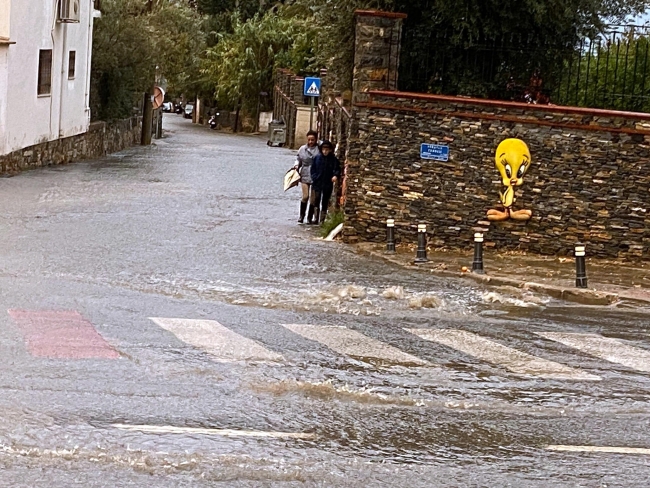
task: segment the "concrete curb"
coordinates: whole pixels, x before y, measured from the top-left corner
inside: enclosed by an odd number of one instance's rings
[[[405,268],[420,271],[428,271],[434,275],[460,278],[491,286],[508,286],[530,290],[556,299],[578,304],[594,306],[608,306],[619,302],[621,297],[617,293],[587,289],[570,288],[497,276],[474,274],[470,272],[462,273],[438,269],[434,267],[420,266],[413,264],[406,264],[393,256],[357,245],[356,249],[360,253],[376,257]],[[631,299],[648,304],[645,300]]]
[[[598,290],[588,289],[568,288],[545,284],[491,276],[487,275],[478,275],[470,273],[462,273],[460,277],[495,286],[511,286],[529,290],[561,300],[586,305],[606,306],[611,305],[619,301],[619,295],[614,293],[597,291]]]

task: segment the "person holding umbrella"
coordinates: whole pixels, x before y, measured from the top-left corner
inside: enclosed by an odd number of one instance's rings
[[[300,183],[302,191],[302,196],[300,204],[300,216],[298,222],[303,224],[310,196],[310,189],[312,184],[311,171],[311,167],[314,159],[320,152],[317,143],[318,132],[311,130],[307,134],[307,143],[301,147],[298,152],[294,168],[299,172],[301,178]],[[313,212],[313,207],[309,206],[308,223],[311,223]]]
[[[314,210],[314,221],[309,223],[319,224],[325,221],[330,201],[334,186],[340,176],[341,170],[339,161],[334,154],[334,146],[330,141],[326,140],[321,143],[320,150],[321,154],[316,156],[311,166],[311,176],[312,186],[311,190],[310,213]]]

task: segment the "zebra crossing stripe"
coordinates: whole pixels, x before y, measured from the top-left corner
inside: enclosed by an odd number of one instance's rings
[[[473,357],[496,365],[500,365],[514,373],[524,375],[529,375],[547,378],[571,380],[586,380],[599,381],[600,377],[551,361],[533,356],[529,354],[511,348],[466,331],[454,329],[443,329],[439,330],[425,329],[405,329],[413,334],[425,340],[439,343]]]
[[[547,450],[563,452],[597,453],[627,454],[640,455],[650,455],[650,449],[646,448],[625,447],[609,446],[582,446],[560,445],[550,445],[545,447]]]
[[[319,326],[299,324],[284,324],[284,327],[310,340],[321,343],[337,353],[367,362],[373,360],[384,363],[400,365],[409,365],[424,366],[429,364],[428,362],[389,345],[342,326]]]
[[[223,362],[254,361],[282,361],[283,357],[279,354],[269,350],[252,340],[242,336],[234,332],[215,321],[171,318],[149,318],[157,325],[173,334],[180,340],[190,345],[209,353],[216,361]]]
[[[595,357],[633,369],[644,372],[650,372],[650,351],[630,346],[612,338],[608,338],[594,334],[565,333],[547,332],[538,332],[537,335],[553,341],[561,343],[567,346],[578,350]]]
[[[202,435],[210,435],[226,437],[243,437],[266,438],[295,439],[314,439],[316,434],[304,433],[247,430],[227,429],[203,428],[151,425],[112,424],[111,426],[117,429],[125,431],[155,434],[179,434]]]

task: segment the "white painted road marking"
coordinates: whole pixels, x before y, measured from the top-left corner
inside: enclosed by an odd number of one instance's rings
[[[608,338],[594,334],[563,333],[547,332],[538,332],[536,334],[547,339],[557,342],[586,353],[592,356],[614,363],[620,364],[629,368],[644,372],[650,372],[650,351],[630,346],[612,338]]]
[[[283,324],[286,328],[310,340],[320,342],[337,353],[362,360],[376,360],[392,364],[426,366],[428,362],[389,345],[342,326],[320,326],[296,324]]]
[[[266,431],[256,431],[228,429],[198,428],[169,426],[144,425],[112,424],[113,428],[126,431],[159,434],[191,434],[214,435],[226,437],[245,437],[268,438],[301,439],[314,439],[316,434]]]
[[[599,453],[629,454],[650,455],[650,449],[644,448],[619,447],[595,446],[581,446],[559,445],[550,445],[546,447],[547,450],[567,452],[576,452]]]
[[[596,381],[602,379],[597,376],[551,361],[536,357],[500,344],[466,331],[454,329],[435,330],[431,329],[405,329],[408,331],[426,340],[439,343],[484,361],[497,365],[501,365],[513,373],[525,375],[531,375],[548,378],[574,380],[587,380]]]
[[[225,362],[250,361],[280,361],[284,358],[279,354],[265,348],[256,342],[234,332],[215,321],[207,320],[201,320],[166,318],[151,318],[151,320],[164,329],[174,334],[177,338],[186,343],[205,351],[214,357],[216,361]]]

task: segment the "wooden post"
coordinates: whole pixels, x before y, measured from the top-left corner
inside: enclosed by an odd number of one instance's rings
[[[152,97],[153,89],[144,93],[143,115],[142,128],[141,141],[141,145],[150,145],[152,140],[153,111]]]

